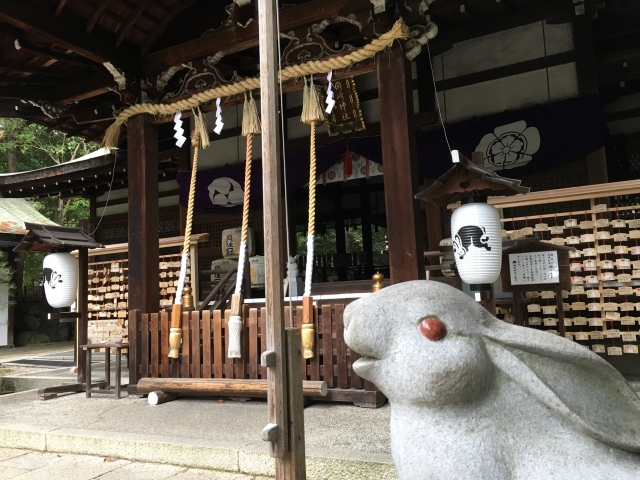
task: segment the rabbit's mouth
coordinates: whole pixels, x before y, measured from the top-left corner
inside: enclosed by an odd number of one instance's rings
[[[366,379],[370,379],[371,374],[376,365],[381,359],[369,356],[363,356],[353,363],[352,367],[355,372],[360,376]]]

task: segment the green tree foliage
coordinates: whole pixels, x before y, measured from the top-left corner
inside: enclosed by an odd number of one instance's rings
[[[6,119],[0,119],[3,126],[4,135],[0,142],[0,173],[6,173],[12,171],[28,171],[65,163],[92,152],[99,148],[98,143],[90,143],[81,138],[69,136],[64,133],[49,129],[43,126],[27,122],[21,119]],[[63,199],[56,197],[49,197],[41,199],[32,199],[33,203],[41,213],[57,223],[69,226],[77,226],[80,219],[89,217],[89,202],[83,198]]]
[[[68,162],[90,153],[98,149],[100,144],[87,142],[81,138],[75,137],[20,119],[0,118],[3,133],[0,139],[0,173],[5,173],[35,170]],[[56,196],[30,199],[37,210],[51,220],[62,225],[71,226],[78,226],[80,220],[89,217],[89,201],[83,198],[63,199]],[[38,285],[42,283],[42,254],[26,253],[24,260],[23,284],[28,285]]]

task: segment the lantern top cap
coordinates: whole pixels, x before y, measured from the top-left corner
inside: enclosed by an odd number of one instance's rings
[[[84,248],[92,249],[104,246],[97,242],[81,228],[75,227],[67,227],[36,224],[25,222],[25,226],[28,232],[14,251],[33,251],[48,252],[53,249],[62,248],[69,250]]]
[[[464,198],[472,197],[504,196],[529,193],[530,188],[521,186],[521,180],[511,179],[503,177],[494,172],[483,167],[482,152],[473,153],[473,161],[464,156],[461,152],[454,151],[451,156],[456,160],[451,168],[426,188],[417,194],[415,198],[439,205],[446,205],[460,201]]]

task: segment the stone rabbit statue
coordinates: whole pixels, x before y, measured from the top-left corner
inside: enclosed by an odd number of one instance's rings
[[[391,445],[393,458],[401,480],[451,479],[578,480],[615,479],[640,480],[640,399],[618,371],[587,348],[558,336],[501,322],[465,294],[444,284],[430,281],[414,281],[389,287],[350,304],[344,312],[345,340],[351,349],[363,355],[352,366],[358,375],[375,383],[391,402]]]

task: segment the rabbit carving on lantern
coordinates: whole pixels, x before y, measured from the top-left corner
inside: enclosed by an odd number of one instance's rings
[[[344,318],[346,344],[363,356],[352,365],[358,375],[375,383],[391,402],[391,445],[393,458],[401,480],[448,479],[536,480],[547,479],[577,480],[614,478],[618,480],[640,478],[640,399],[620,373],[604,360],[582,346],[555,335],[502,322],[461,291],[434,281],[415,281],[389,287],[347,305]]]

